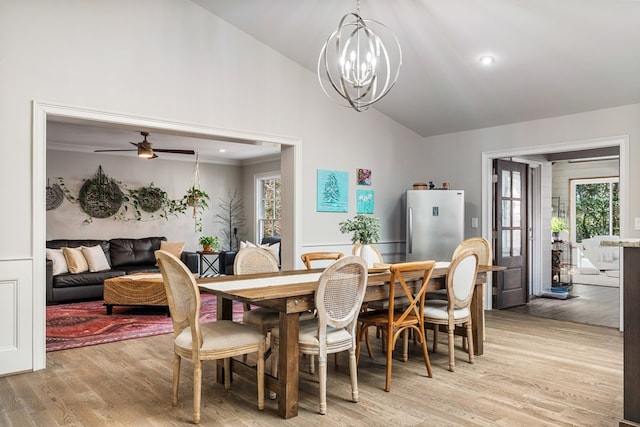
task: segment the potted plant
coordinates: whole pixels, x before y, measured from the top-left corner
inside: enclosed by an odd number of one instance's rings
[[[557,217],[552,217],[551,222],[551,226],[552,234],[554,238],[554,240],[558,240],[559,238],[559,233],[563,231],[567,231],[569,229],[568,228],[564,219]]]
[[[188,189],[183,198],[188,206],[197,207],[208,208],[207,200],[209,200],[209,195],[205,192],[195,186],[193,186]]]
[[[352,244],[361,243],[362,247],[360,251],[360,255],[367,263],[368,267],[372,267],[374,256],[369,254],[371,250],[369,246],[373,243],[378,242],[380,238],[379,234],[380,226],[379,218],[368,215],[358,214],[353,219],[349,219],[339,223],[341,233],[352,233]]]
[[[199,239],[199,244],[203,247],[203,251],[206,252],[211,252],[220,248],[220,245],[218,237],[208,236],[201,236]]]

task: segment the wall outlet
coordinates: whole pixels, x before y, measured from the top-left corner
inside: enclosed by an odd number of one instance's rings
[[[478,228],[478,218],[471,218],[471,227],[474,228]]]
[[[640,230],[640,218],[636,217],[635,220],[635,230]]]

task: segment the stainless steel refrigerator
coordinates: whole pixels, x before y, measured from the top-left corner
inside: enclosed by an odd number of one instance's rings
[[[454,251],[458,244],[464,240],[464,190],[408,190],[405,195],[406,225],[406,261],[427,260],[450,261]]]

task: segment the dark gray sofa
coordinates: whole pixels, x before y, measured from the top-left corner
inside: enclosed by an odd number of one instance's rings
[[[149,237],[140,239],[118,238],[107,240],[95,240],[83,239],[79,240],[63,239],[51,240],[46,242],[46,248],[57,249],[64,247],[96,246],[100,245],[112,269],[95,272],[86,272],[73,274],[67,272],[53,277],[53,265],[50,260],[46,260],[46,300],[47,304],[89,299],[98,299],[103,297],[103,281],[107,279],[133,273],[144,272],[159,272],[156,262],[154,252],[159,249],[161,241],[166,241],[166,237]],[[192,272],[198,273],[199,259],[197,253],[183,251],[182,260]]]

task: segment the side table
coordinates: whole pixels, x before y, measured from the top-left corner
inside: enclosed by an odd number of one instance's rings
[[[199,255],[200,262],[199,271],[200,277],[206,277],[210,276],[219,275],[220,273],[219,268],[215,266],[219,260],[219,256],[222,251],[199,251],[195,252]]]

